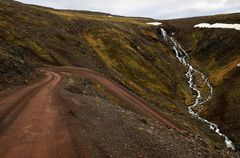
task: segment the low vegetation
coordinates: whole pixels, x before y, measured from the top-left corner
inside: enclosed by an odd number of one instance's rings
[[[55,65],[62,66],[73,66],[91,69],[107,76],[117,82],[137,95],[148,101],[155,109],[164,112],[174,119],[180,122],[192,121],[192,126],[196,126],[193,119],[189,120],[189,115],[186,107],[192,104],[194,95],[189,89],[185,75],[186,70],[182,64],[176,59],[175,55],[164,40],[160,37],[160,33],[157,26],[146,25],[147,22],[152,22],[153,19],[143,18],[131,18],[111,15],[107,14],[78,11],[64,11],[22,4],[11,0],[6,0],[0,2],[0,86],[0,91],[19,85],[28,84],[35,79],[38,78],[36,69],[40,67]],[[211,82],[215,88],[215,95],[213,101],[209,102],[203,114],[211,120],[215,122],[219,123],[224,132],[229,133],[234,142],[240,147],[239,122],[240,103],[239,102],[239,84],[239,70],[236,66],[240,61],[240,31],[215,29],[211,30],[199,29],[194,29],[193,25],[203,22],[214,23],[219,22],[240,23],[239,19],[240,14],[230,14],[186,19],[161,21],[163,27],[169,32],[174,33],[174,37],[180,42],[190,55],[192,63],[209,76]],[[204,124],[201,127],[205,128]]]

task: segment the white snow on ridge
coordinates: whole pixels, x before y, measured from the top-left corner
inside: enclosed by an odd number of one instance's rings
[[[231,29],[240,30],[240,24],[232,24],[218,23],[213,24],[205,23],[201,23],[196,25],[195,24],[194,28],[220,28]]]
[[[159,22],[149,22],[146,24],[151,25],[157,26],[163,24]]]

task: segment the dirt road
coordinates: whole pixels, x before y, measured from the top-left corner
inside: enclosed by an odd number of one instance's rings
[[[1,100],[0,105],[0,112],[3,113],[9,111],[8,115],[2,121],[2,130],[0,140],[0,158],[25,158],[29,157],[38,158],[73,157],[76,157],[76,155],[73,142],[67,128],[62,123],[61,119],[57,111],[57,106],[54,99],[53,93],[54,89],[61,79],[60,75],[52,72],[47,72],[46,75],[47,77],[41,82],[29,87],[24,88]],[[17,110],[19,105],[22,109]],[[13,110],[14,111],[10,111],[9,108]],[[7,124],[3,125],[5,121]]]
[[[20,88],[4,96],[1,96],[0,103],[0,158],[26,158],[30,157],[37,158],[53,158],[58,157],[68,158],[79,157],[75,148],[73,140],[68,128],[58,110],[61,103],[57,100],[58,86],[61,82],[62,78],[62,74],[59,72],[64,72],[73,73],[82,77],[90,79],[95,81],[107,88],[108,90],[135,107],[136,110],[151,118],[159,121],[171,127],[178,128],[175,124],[171,123],[171,121],[160,114],[151,109],[146,102],[127,91],[119,85],[103,76],[89,70],[66,67],[64,68],[56,68],[46,71],[46,77],[41,81],[30,86]]]

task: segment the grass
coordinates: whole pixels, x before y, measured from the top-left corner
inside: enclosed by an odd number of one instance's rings
[[[198,44],[199,40],[199,36],[198,32],[193,32],[192,35],[192,49],[195,50]]]
[[[102,40],[100,39],[94,39],[93,35],[89,34],[90,35],[86,35],[85,37],[88,42],[92,47],[98,55],[106,64],[106,66],[110,67],[109,68],[113,67],[117,64],[115,60],[114,59],[109,57],[109,54],[108,54],[106,49],[104,45]]]
[[[25,42],[27,47],[31,49],[35,54],[36,55],[40,57],[41,59],[46,61],[50,63],[53,63],[54,60],[53,59],[48,53],[47,50],[36,43],[35,43],[31,41],[27,42]]]
[[[220,69],[219,69],[212,74],[210,80],[211,78],[211,81],[216,85],[218,85],[228,76],[229,72],[230,74],[232,70],[236,68],[238,63],[240,63],[240,57],[238,58],[233,59],[231,63],[229,63]]]

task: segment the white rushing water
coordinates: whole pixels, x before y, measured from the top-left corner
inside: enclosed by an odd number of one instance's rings
[[[191,65],[189,61],[189,57],[187,53],[186,52],[176,40],[172,37],[168,35],[166,31],[162,28],[161,27],[161,32],[164,39],[167,43],[169,43],[173,50],[175,51],[176,55],[176,56],[181,63],[185,65],[188,69],[187,73],[185,74],[188,80],[189,87],[195,92],[196,92],[196,98],[194,104],[188,107],[188,110],[191,115],[208,124],[211,130],[215,131],[218,135],[224,138],[226,146],[231,149],[235,150],[235,147],[231,140],[224,134],[220,132],[220,130],[216,124],[209,121],[199,116],[200,115],[196,112],[194,112],[194,108],[201,106],[206,102],[212,98],[213,92],[213,88],[208,80],[208,78],[201,72],[197,70]],[[209,93],[207,98],[205,100],[203,97],[201,93],[201,90],[199,90],[198,85],[194,79],[194,77],[196,74],[200,74],[203,81],[205,82],[209,89]]]

